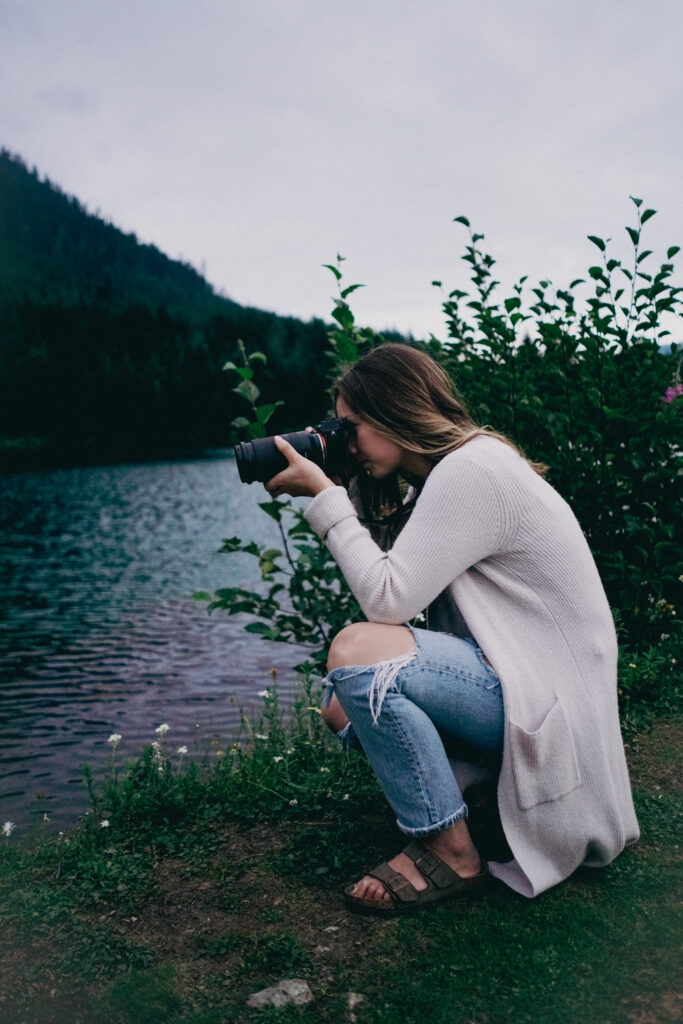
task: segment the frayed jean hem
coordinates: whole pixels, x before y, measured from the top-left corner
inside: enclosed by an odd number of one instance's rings
[[[440,822],[426,827],[418,828],[412,828],[405,825],[397,819],[396,823],[399,830],[405,834],[417,838],[444,831],[457,822],[467,817],[468,809],[464,803],[461,808]]]

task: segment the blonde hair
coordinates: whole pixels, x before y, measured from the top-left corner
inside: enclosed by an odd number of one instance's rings
[[[418,349],[400,343],[384,343],[372,349],[349,369],[333,386],[334,402],[340,397],[354,413],[404,449],[427,457],[435,462],[479,435],[496,438],[516,450],[542,477],[548,469],[544,464],[527,459],[522,449],[508,438],[487,425],[479,426],[474,422],[448,374],[429,355]]]

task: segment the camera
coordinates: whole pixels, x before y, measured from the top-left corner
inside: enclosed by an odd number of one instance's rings
[[[313,432],[299,431],[281,435],[301,455],[323,468],[327,475],[340,475],[352,460],[348,445],[351,428],[347,421],[340,419],[329,419],[320,423]],[[243,483],[266,482],[288,466],[285,456],[277,449],[273,436],[238,443],[234,450],[240,479]]]

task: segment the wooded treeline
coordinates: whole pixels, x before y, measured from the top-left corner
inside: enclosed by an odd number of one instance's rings
[[[270,423],[274,431],[314,422],[326,413],[327,327],[320,319],[306,322],[242,306],[216,294],[197,271],[107,223],[4,149],[0,154],[0,455],[3,465],[25,465],[43,462],[157,457],[231,444],[230,420],[243,411],[243,401],[231,392],[236,381],[221,369],[226,360],[240,361],[238,340],[242,338],[249,352],[261,350],[269,357],[259,382],[264,400],[286,399]]]

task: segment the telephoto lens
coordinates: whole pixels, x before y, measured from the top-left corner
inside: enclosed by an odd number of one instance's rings
[[[329,474],[338,473],[349,459],[348,440],[349,429],[344,420],[330,419],[321,423],[314,432],[300,431],[281,435],[299,454],[320,466]],[[267,482],[288,466],[287,458],[276,448],[274,436],[237,443],[234,450],[240,479],[244,483]]]

